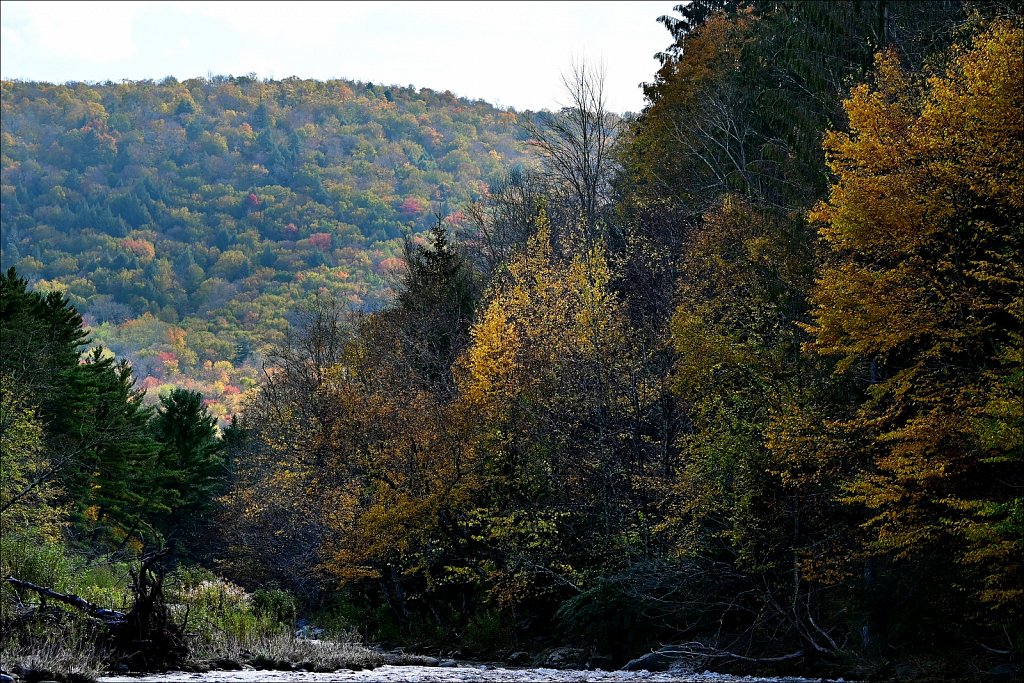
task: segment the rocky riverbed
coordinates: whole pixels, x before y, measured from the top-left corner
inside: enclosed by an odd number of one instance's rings
[[[402,683],[468,683],[477,681],[487,683],[570,683],[581,682],[618,683],[648,682],[655,683],[817,683],[823,679],[776,677],[767,678],[678,671],[657,672],[641,671],[563,670],[543,668],[510,669],[484,665],[460,665],[447,667],[407,666],[384,665],[371,670],[322,673],[287,671],[220,671],[205,673],[172,672],[139,676],[107,676],[99,679],[99,683]]]

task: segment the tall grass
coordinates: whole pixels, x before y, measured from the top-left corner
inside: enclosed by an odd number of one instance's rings
[[[289,632],[280,631],[272,633],[251,633],[241,636],[220,632],[193,653],[196,661],[225,659],[253,664],[258,668],[281,669],[292,669],[301,668],[311,671],[331,672],[341,669],[371,669],[384,663],[384,655],[366,647],[355,639],[347,641],[331,641],[300,638]]]
[[[210,575],[197,583],[186,581],[170,587],[168,599],[179,622],[183,622],[195,648],[205,650],[224,639],[245,640],[264,634],[290,631],[291,625],[279,620],[273,615],[257,609],[253,596],[240,587],[221,578]]]
[[[97,643],[97,625],[76,611],[50,601],[43,611],[39,596],[29,591],[19,591],[4,581],[0,587],[0,630],[4,634],[0,644],[0,667],[6,671],[23,671],[35,678],[63,678],[69,680],[91,680],[104,671],[107,655]],[[0,538],[0,577],[11,576],[64,593],[72,593],[109,609],[125,609],[129,599],[127,564],[103,561],[91,562],[85,557],[71,553],[58,542],[29,530],[9,531]]]
[[[129,573],[129,562],[108,558],[90,558],[70,552],[63,545],[29,531],[7,532],[0,539],[0,576],[11,576],[64,593],[72,593],[103,607],[122,610],[130,606]],[[0,593],[0,620],[5,621],[13,617],[24,601],[35,600],[35,596],[18,595],[10,585],[4,583]]]
[[[293,668],[297,666],[312,670],[326,671],[371,668],[384,662],[382,655],[362,646],[354,633],[338,634],[340,638],[328,641],[299,638],[294,635],[296,610],[295,599],[287,592],[274,588],[261,589],[252,594],[232,583],[203,570],[187,569],[172,575],[168,595],[178,619],[185,622],[193,658],[198,661],[225,659],[237,661],[245,660],[275,668]]]

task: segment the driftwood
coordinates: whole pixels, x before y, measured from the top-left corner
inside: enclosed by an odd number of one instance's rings
[[[712,647],[699,642],[692,642],[676,645],[668,645],[630,661],[621,668],[626,671],[648,670],[653,671],[664,671],[676,665],[689,665],[689,668],[700,668],[714,663],[741,662],[758,665],[771,665],[785,663],[803,659],[805,653],[801,650],[780,656],[768,657],[750,657]]]
[[[163,595],[164,572],[158,562],[170,553],[167,548],[142,558],[139,569],[131,571],[132,578],[131,589],[134,595],[132,609],[126,613],[100,607],[76,595],[63,593],[9,576],[4,580],[14,587],[34,591],[45,599],[51,599],[73,607],[102,622],[107,628],[107,644],[121,661],[134,670],[140,671],[171,668],[182,662],[188,653],[181,627],[172,620]]]

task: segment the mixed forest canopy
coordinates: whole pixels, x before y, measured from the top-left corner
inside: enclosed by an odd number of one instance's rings
[[[2,83],[2,268],[14,266],[41,289],[62,291],[89,323],[95,341],[130,359],[144,388],[158,392],[179,385],[202,391],[221,420],[240,410],[239,395],[256,381],[254,357],[284,337],[289,312],[311,296],[326,292],[359,308],[378,308],[388,300],[402,253],[403,235],[425,233],[438,213],[452,225],[464,219],[460,208],[487,194],[490,183],[530,157],[518,114],[432,90],[347,81],[263,80],[247,76],[96,84]]]
[[[342,615],[372,638],[433,648],[448,643],[491,657],[568,642],[619,664],[664,642],[696,666],[858,677],[1020,675],[1024,642],[1024,258],[1024,16],[1017,2],[835,2],[694,0],[662,20],[673,40],[645,89],[648,105],[626,121],[605,110],[601,71],[576,63],[565,76],[569,106],[527,118],[497,154],[491,183],[448,188],[446,208],[411,219],[421,236],[377,235],[374,250],[393,243],[394,279],[376,306],[352,306],[366,281],[332,276],[350,254],[328,231],[326,262],[295,264],[318,231],[291,240],[274,238],[285,217],[271,209],[299,200],[345,216],[343,185],[324,179],[325,201],[270,184],[247,186],[208,201],[198,185],[186,212],[132,188],[151,221],[117,236],[42,223],[43,205],[27,210],[46,152],[39,149],[8,168],[7,136],[35,140],[43,133],[8,129],[8,93],[52,87],[4,83],[4,199],[19,211],[16,267],[2,279],[4,457],[16,476],[4,482],[4,524],[24,524],[24,535],[97,554],[172,545],[178,562],[202,562],[241,586],[284,588],[307,610]],[[222,435],[198,396],[181,387],[146,408],[128,365],[86,348],[78,279],[86,259],[76,251],[75,274],[49,272],[44,250],[52,243],[110,239],[142,288],[163,249],[181,249],[201,288],[116,325],[118,335],[159,322],[176,350],[166,363],[200,363],[193,338],[258,345],[266,365]],[[179,116],[202,117],[226,87],[250,94],[253,143],[286,153],[282,83],[203,83]],[[66,197],[111,177],[122,145],[101,166],[59,186]],[[418,95],[411,91],[346,96],[388,107]],[[137,170],[144,176],[175,164],[166,144]],[[213,279],[232,296],[211,309],[201,287]],[[218,265],[234,251],[249,266],[233,280]],[[222,231],[234,246],[204,261]],[[228,142],[241,174],[254,160]],[[327,134],[303,155],[341,144]],[[116,333],[108,321],[93,332],[104,343]],[[318,294],[300,306],[284,292]],[[100,94],[137,85],[80,87]],[[537,165],[508,164],[528,150]],[[59,110],[57,95],[30,101]],[[126,307],[140,302],[96,289]],[[123,471],[143,473],[118,489]]]

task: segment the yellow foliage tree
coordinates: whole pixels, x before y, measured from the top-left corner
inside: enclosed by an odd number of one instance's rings
[[[363,581],[375,582],[398,610],[405,610],[405,598],[447,578],[448,555],[459,547],[465,508],[476,487],[475,465],[463,445],[468,442],[459,412],[416,381],[416,366],[394,342],[390,320],[381,315],[345,316],[335,304],[316,309],[307,328],[278,353],[275,370],[248,404],[244,420],[257,426],[257,440],[240,464],[239,486],[225,500],[229,515],[233,570],[241,574],[257,569],[292,577],[302,573],[315,583],[356,584]],[[249,577],[262,580],[279,577],[272,574]]]
[[[57,501],[61,492],[55,481],[58,463],[51,462],[45,448],[42,424],[34,409],[15,391],[16,383],[9,375],[0,375],[0,535],[12,534],[29,529],[35,531],[52,540],[59,540],[67,511],[58,506]]]
[[[830,196],[811,215],[820,224],[826,257],[813,297],[812,351],[838,358],[837,368],[864,382],[868,389],[855,417],[846,423],[850,444],[860,443],[865,464],[850,486],[848,499],[870,510],[871,551],[898,559],[926,553],[942,562],[955,558],[978,569],[977,593],[990,603],[1019,610],[1024,603],[1020,558],[1024,550],[1021,371],[1024,292],[1021,241],[1024,206],[1024,32],[1019,24],[1003,19],[978,32],[968,44],[953,49],[947,66],[920,81],[903,71],[893,53],[878,56],[876,83],[856,87],[845,104],[850,132],[831,132],[824,139],[828,165],[835,177]]]
[[[486,476],[487,508],[478,510],[482,538],[488,538],[506,553],[507,564],[519,568],[500,579],[514,591],[523,568],[535,577],[526,584],[543,587],[554,574],[570,585],[575,569],[560,536],[571,525],[609,541],[624,520],[640,512],[638,483],[643,467],[623,457],[641,414],[653,399],[654,391],[640,369],[640,353],[632,344],[624,308],[610,287],[611,269],[600,244],[565,260],[555,254],[549,222],[543,210],[523,254],[513,258],[500,272],[472,332],[472,343],[457,369],[462,406],[480,425],[474,445]]]

